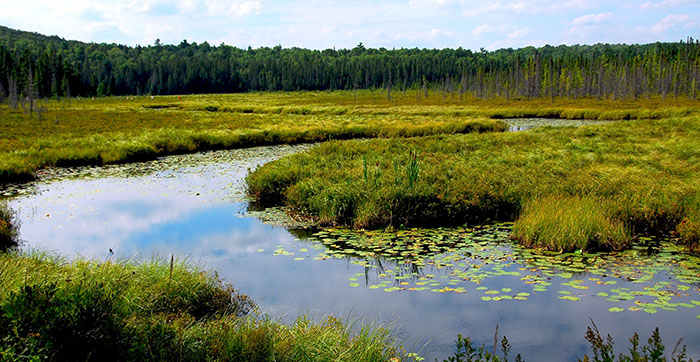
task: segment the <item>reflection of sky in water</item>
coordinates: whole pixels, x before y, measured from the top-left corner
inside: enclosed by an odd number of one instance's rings
[[[538,118],[514,118],[510,119],[503,119],[509,126],[509,132],[515,132],[524,131],[529,129],[546,126],[559,127],[572,126],[593,125],[610,123],[610,121],[586,120],[574,119],[576,120],[560,119]]]
[[[55,251],[68,257],[79,255],[101,259],[107,258],[109,248],[113,249],[117,258],[166,258],[173,254],[213,270],[257,301],[264,311],[276,318],[292,320],[302,312],[320,318],[328,314],[391,326],[409,349],[418,349],[430,341],[423,351],[428,360],[446,357],[453,352],[456,335],[472,336],[477,342],[492,345],[495,326],[499,324],[499,334],[507,336],[513,345],[512,353],[521,353],[528,361],[573,360],[588,351],[583,338],[591,317],[603,333],[613,332],[618,352],[626,351],[628,340],[636,330],[644,341],[658,325],[669,350],[681,336],[695,359],[700,352],[700,334],[695,332],[700,324],[700,307],[672,312],[661,310],[652,315],[636,312],[611,313],[606,310],[614,305],[602,298],[586,298],[573,302],[558,299],[557,287],[532,294],[527,301],[484,302],[476,284],[466,284],[467,294],[435,293],[428,291],[387,291],[367,288],[364,276],[358,277],[360,287],[349,287],[348,278],[366,270],[349,259],[312,260],[318,252],[312,248],[314,244],[297,240],[283,228],[266,225],[245,215],[240,183],[248,168],[271,159],[275,156],[269,147],[253,150],[209,153],[216,156],[180,156],[183,162],[165,161],[164,167],[150,165],[140,172],[138,165],[127,165],[103,177],[99,174],[80,179],[55,178],[51,181],[36,183],[36,194],[14,198],[9,204],[20,213],[22,238],[27,240],[26,248]],[[491,289],[512,288],[514,293],[533,290],[514,275],[485,279],[483,284]],[[274,256],[273,251],[280,246],[295,251],[295,256]],[[368,284],[377,282],[377,269],[368,269]],[[449,272],[428,267],[425,272],[442,276]],[[120,171],[133,175],[129,178],[119,178]],[[593,288],[583,294],[594,295],[598,290]]]

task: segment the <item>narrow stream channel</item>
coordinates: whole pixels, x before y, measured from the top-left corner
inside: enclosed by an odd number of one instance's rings
[[[650,257],[645,246],[616,255],[550,255],[517,248],[507,240],[509,224],[474,229],[406,230],[397,235],[340,231],[301,233],[266,224],[247,213],[243,180],[249,169],[279,157],[312,147],[304,145],[255,148],[166,157],[156,161],[113,166],[47,170],[37,182],[0,190],[20,216],[23,249],[50,252],[72,258],[77,256],[105,260],[164,258],[174,255],[213,271],[251,297],[271,316],[288,322],[303,313],[318,319],[331,314],[355,322],[388,325],[408,349],[417,351],[429,361],[441,360],[453,353],[456,334],[471,336],[474,341],[492,346],[495,327],[512,342],[512,354],[521,353],[526,361],[574,361],[589,351],[583,335],[593,319],[602,333],[613,335],[617,352],[627,351],[629,338],[637,331],[644,342],[657,326],[666,345],[670,350],[681,337],[692,359],[700,357],[700,259],[688,256],[663,240]],[[362,248],[365,239],[390,240],[395,246],[389,252]],[[419,241],[425,251],[408,250]]]

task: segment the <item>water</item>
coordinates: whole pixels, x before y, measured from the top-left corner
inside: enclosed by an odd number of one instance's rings
[[[627,341],[636,330],[645,341],[657,325],[669,350],[682,337],[694,360],[700,356],[700,304],[700,264],[698,259],[683,255],[669,245],[663,246],[660,254],[648,259],[644,248],[613,256],[543,255],[515,248],[507,239],[508,224],[480,230],[403,231],[403,239],[379,233],[351,233],[341,231],[311,236],[264,223],[247,213],[242,181],[249,168],[311,146],[281,146],[174,156],[151,162],[115,166],[48,170],[37,182],[0,190],[10,196],[10,206],[19,212],[24,249],[48,250],[70,258],[80,256],[102,260],[168,258],[173,254],[211,270],[253,298],[271,317],[289,322],[302,313],[318,319],[331,315],[362,323],[389,325],[407,348],[418,351],[430,361],[452,355],[457,334],[470,336],[479,343],[492,344],[495,327],[512,342],[514,353],[521,353],[526,361],[573,361],[589,351],[583,335],[593,319],[603,333],[612,333],[618,353],[627,350]],[[414,257],[402,240],[423,240],[424,249],[434,251]],[[363,249],[367,241],[393,242],[393,251]],[[340,249],[324,246],[339,238],[347,241]],[[659,297],[664,305],[648,306]],[[609,308],[622,308],[623,312],[610,312]]]
[[[593,125],[610,123],[612,121],[584,120],[552,119],[547,118],[513,118],[509,119],[503,119],[509,126],[509,132],[516,132],[528,130],[534,128],[545,126],[559,127],[572,126],[576,127],[584,125]]]

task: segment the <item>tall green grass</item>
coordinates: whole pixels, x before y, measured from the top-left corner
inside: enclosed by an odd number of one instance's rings
[[[547,197],[530,200],[524,206],[521,214],[516,221],[513,228],[512,237],[518,240],[526,247],[542,247],[549,250],[569,251],[574,250],[620,250],[630,246],[631,236],[621,221],[613,219],[604,206],[606,202],[599,199],[576,196],[547,196]]]
[[[572,236],[577,235],[570,245],[556,245],[538,237],[539,243],[555,250],[566,250],[605,248],[600,240],[608,240],[607,248],[617,249],[627,244],[630,235],[662,234],[680,237],[683,242],[694,246],[698,219],[697,196],[700,191],[700,118],[693,116],[656,120],[621,121],[603,125],[533,129],[528,132],[455,135],[442,135],[409,139],[389,139],[325,143],[302,154],[292,155],[262,166],[247,177],[249,195],[266,204],[285,203],[298,212],[314,216],[321,224],[341,224],[361,228],[374,228],[388,226],[433,226],[501,220],[513,221],[523,215],[518,228],[535,230],[545,224],[525,226],[526,221],[536,223],[548,217],[575,212],[581,217],[567,216]],[[532,200],[553,196],[575,201],[573,206],[562,201],[535,217],[534,206],[527,216],[522,209]],[[406,173],[412,152],[416,152],[420,171],[416,182],[411,184]],[[364,179],[362,161],[365,157],[369,174],[378,175],[369,182]],[[599,205],[586,204],[588,198],[600,201]]]
[[[69,361],[84,360],[115,361],[192,361],[215,360],[241,361],[385,361],[397,356],[398,350],[389,332],[382,328],[361,327],[358,332],[349,325],[333,318],[318,323],[303,317],[286,326],[256,314],[254,303],[246,296],[209,274],[180,262],[172,263],[157,261],[141,263],[77,260],[72,262],[40,254],[0,253],[0,361],[39,360]]]

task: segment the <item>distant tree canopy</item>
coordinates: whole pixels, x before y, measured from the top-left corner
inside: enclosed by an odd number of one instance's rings
[[[212,46],[206,42],[200,44],[183,41],[178,45],[164,45],[157,41],[151,46],[128,47],[123,45],[85,43],[0,27],[0,98],[17,92],[21,95],[34,92],[40,97],[63,96],[217,93],[260,91],[326,90],[370,88],[402,89],[440,89],[445,93],[464,95],[468,93],[480,98],[497,97],[593,97],[611,99],[628,99],[655,95],[697,97],[700,74],[700,43],[692,38],[676,43],[658,43],[642,45],[613,45],[609,44],[531,47],[474,52],[464,49],[366,49],[361,43],[353,49],[312,50],[297,48],[284,49],[280,46],[242,49],[226,45]]]

